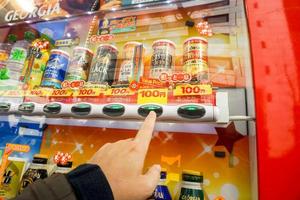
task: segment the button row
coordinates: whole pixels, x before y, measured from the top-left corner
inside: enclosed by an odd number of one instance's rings
[[[115,103],[103,105],[93,104],[87,103],[69,104],[65,104],[56,102],[47,104],[39,104],[31,102],[27,102],[21,104],[16,107],[9,103],[0,103],[0,111],[3,115],[3,113],[14,113],[14,112],[26,115],[43,114],[54,117],[57,116],[63,116],[86,117],[95,116],[107,118],[121,118],[125,119],[130,118],[143,118],[147,116],[151,111],[154,111],[159,119],[179,120],[208,121],[218,121],[219,111],[216,106],[211,106],[199,104],[168,105],[148,104],[141,105],[121,104]],[[16,108],[14,111],[13,107]]]

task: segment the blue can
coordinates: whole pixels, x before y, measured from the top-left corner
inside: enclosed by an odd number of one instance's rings
[[[68,53],[64,51],[56,49],[55,49],[51,51],[51,53],[50,57],[46,66],[41,85],[43,87],[50,87],[60,89],[61,87],[61,83],[64,81],[67,70],[69,63],[69,59],[70,57]]]

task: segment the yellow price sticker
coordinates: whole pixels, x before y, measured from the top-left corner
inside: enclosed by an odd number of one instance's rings
[[[27,90],[25,94],[25,95],[29,97],[36,96],[44,96],[42,97],[47,96],[49,95],[49,91],[44,89],[38,89],[36,90]]]
[[[1,90],[0,92],[0,96],[5,96],[5,93],[8,91],[4,90]]]
[[[76,90],[75,94],[74,95],[74,96],[87,97],[99,96],[102,92],[103,94],[103,89],[99,88],[81,88],[83,89]]]
[[[168,89],[142,89],[138,91],[137,103],[140,104],[154,103],[163,104],[167,104],[168,98]]]
[[[173,91],[173,95],[176,96],[189,96],[206,95],[211,95],[213,91],[211,85],[205,85],[201,84],[197,85],[183,84],[185,85],[180,85],[176,86],[175,90]]]
[[[128,88],[112,88],[107,90],[106,89],[105,95],[108,96],[124,96],[133,95],[136,93]]]
[[[23,90],[7,90],[3,95],[3,96],[10,97],[24,97],[25,93]]]
[[[72,90],[62,89],[55,89],[51,91],[50,96],[55,97],[69,97],[73,95],[73,91]]]

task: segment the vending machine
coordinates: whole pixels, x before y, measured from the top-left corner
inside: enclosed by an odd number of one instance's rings
[[[28,185],[39,179],[46,178],[54,173],[66,173],[89,160],[94,153],[105,143],[133,137],[149,112],[154,111],[157,115],[157,122],[145,163],[145,169],[153,164],[159,163],[162,167],[161,180],[151,199],[244,200],[269,199],[267,194],[262,190],[257,170],[257,161],[263,159],[257,148],[256,121],[256,111],[261,115],[265,114],[262,110],[257,111],[256,103],[262,109],[260,100],[262,92],[255,90],[260,86],[253,83],[264,82],[264,78],[258,76],[259,47],[255,42],[259,40],[259,35],[255,35],[259,26],[263,26],[263,21],[255,20],[254,14],[248,13],[246,8],[254,12],[258,9],[269,9],[256,2],[239,0],[110,0],[101,1],[95,0],[71,1],[65,0],[29,1],[0,1],[0,158],[0,199],[10,199],[21,193]],[[266,48],[266,43],[262,40],[260,48]],[[259,166],[259,174],[265,170],[264,166]],[[259,131],[264,122],[260,120]],[[258,139],[260,147],[265,144]],[[252,70],[257,74],[253,77]]]

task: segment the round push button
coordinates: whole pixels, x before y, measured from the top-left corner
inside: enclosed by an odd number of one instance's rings
[[[56,114],[60,113],[61,109],[61,105],[57,103],[52,103],[45,105],[43,109],[44,112],[48,114]]]
[[[11,104],[9,103],[0,103],[0,111],[1,113],[5,113],[9,111],[11,106]]]
[[[111,105],[107,105],[103,107],[103,113],[108,116],[113,117],[117,117],[122,116],[125,112],[125,106],[124,106],[120,104],[109,104]]]
[[[146,104],[148,105],[144,105],[140,107],[139,106],[138,113],[139,115],[145,117],[147,117],[150,112],[153,111],[157,114],[157,117],[161,116],[163,112],[163,108],[160,106],[152,104]]]
[[[91,105],[83,103],[75,105],[71,108],[71,112],[76,115],[83,116],[88,115],[91,111]]]
[[[177,113],[178,115],[184,118],[191,119],[196,119],[201,118],[205,115],[206,111],[204,107],[197,105],[185,105],[178,108]]]
[[[21,112],[26,113],[30,114],[28,113],[33,113],[35,106],[33,103],[22,103],[21,106],[20,104],[18,110]]]

